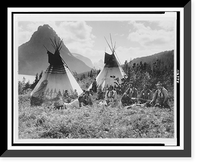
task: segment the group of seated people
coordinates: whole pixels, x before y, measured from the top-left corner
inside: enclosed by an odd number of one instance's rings
[[[129,86],[125,93],[123,95],[121,99],[121,102],[123,106],[126,106],[137,103],[138,104],[144,104],[144,106],[149,107],[151,107],[170,108],[169,103],[169,99],[168,92],[161,83],[162,82],[158,82],[156,85],[156,89],[154,92],[149,89],[148,88],[145,84],[143,87],[143,88],[140,93],[138,92],[136,88],[130,85]]]
[[[77,98],[78,98],[78,94],[76,89],[75,88],[74,92],[70,92],[69,94],[68,90],[65,90],[62,96],[60,93],[59,93],[56,98],[54,103],[54,107],[58,109],[62,108],[64,107],[64,103],[69,103],[73,100]]]
[[[106,88],[105,87],[103,91],[101,88],[101,86],[100,86],[94,91],[92,87],[90,90],[84,91],[78,98],[80,108],[83,105],[92,105],[92,97],[96,90],[96,96],[95,100],[105,100],[107,106],[108,105],[112,103],[116,103],[117,101],[117,93],[114,87],[112,86],[110,86]]]
[[[148,85],[144,85],[142,90],[139,93],[138,90],[131,84],[130,83],[127,89],[120,98],[117,98],[118,95],[116,90],[114,86],[111,85],[111,86],[104,88],[104,90],[103,91],[100,85],[96,90],[96,94],[97,94],[96,100],[104,100],[108,106],[111,102],[112,103],[120,102],[117,100],[121,99],[121,102],[122,106],[128,106],[134,104],[142,105],[140,104],[142,104],[147,107],[155,107],[166,108],[170,108],[169,103],[169,99],[168,92],[161,83],[162,82],[158,82],[156,85],[156,89],[155,91],[151,91],[147,86]],[[92,101],[91,97],[92,97],[93,88],[91,88],[91,90],[83,93],[80,98],[79,106],[81,106],[81,102],[82,103],[85,105],[92,105]],[[85,96],[85,100],[84,98]]]
[[[131,84],[130,83],[128,87],[121,97],[117,97],[120,95],[118,95],[115,87],[111,85],[103,88],[103,90],[101,86],[97,86],[97,84],[93,83],[94,86],[89,90],[84,90],[82,94],[78,96],[78,94],[76,90],[75,90],[73,94],[69,95],[68,91],[66,90],[62,97],[60,95],[60,100],[65,103],[69,103],[74,99],[78,98],[79,106],[79,107],[87,105],[91,105],[94,103],[92,102],[95,98],[95,100],[103,101],[108,105],[115,104],[119,102],[121,100],[122,107],[123,106],[129,106],[133,104],[137,104],[140,105],[142,104],[147,107],[155,107],[166,108],[170,108],[169,103],[168,91],[166,90],[160,82],[159,81],[156,85],[156,89],[154,92],[149,89],[145,84],[140,92]],[[92,95],[96,94],[96,96],[95,97]]]
[[[83,92],[78,98],[79,103],[79,107],[81,107],[82,105],[86,106],[84,105],[92,105],[93,104],[92,101],[92,96],[91,91],[87,91],[83,90]]]
[[[67,91],[66,89],[63,95],[63,98],[64,102],[69,103],[74,99],[78,98],[78,94],[76,88],[73,93],[72,91],[69,95],[68,89]]]

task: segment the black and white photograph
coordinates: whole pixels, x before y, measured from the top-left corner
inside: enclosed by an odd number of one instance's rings
[[[85,149],[90,150],[174,150],[183,148],[184,113],[183,100],[183,54],[183,43],[182,39],[183,31],[183,15],[182,11],[151,9],[145,11],[139,9],[91,8],[49,8],[19,8],[11,9],[10,25],[10,56],[8,56],[11,88],[11,102],[9,115],[11,124],[8,136],[12,141],[11,146],[15,151],[20,145],[23,150],[26,146],[33,150],[37,149],[46,150],[54,149],[69,150]]]

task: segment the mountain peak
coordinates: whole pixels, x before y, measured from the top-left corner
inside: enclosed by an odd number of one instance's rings
[[[38,27],[37,31],[34,32],[30,40],[27,42],[21,45],[18,50],[19,60],[19,74],[23,74],[36,75],[34,74],[39,73],[43,70],[48,66],[48,59],[46,51],[44,47],[45,46],[48,50],[52,52],[55,51],[53,47],[50,39],[58,41],[60,38],[54,30],[47,24],[45,24]],[[62,57],[67,64],[70,69],[70,70],[75,71],[78,73],[89,71],[92,69],[85,64],[85,63],[78,59],[74,57],[65,45],[63,42],[62,50],[61,48],[60,53]]]
[[[45,30],[49,30],[47,29],[52,30],[54,31],[48,24],[44,24],[44,25],[39,26],[37,30],[38,31]]]
[[[48,41],[51,37],[52,39],[56,38],[54,37],[59,38],[55,31],[54,31],[52,27],[51,28],[48,24],[44,24],[44,25],[39,26],[37,30],[37,31],[34,32],[30,40],[31,43],[34,43],[38,45],[42,45],[40,44],[43,43],[49,42]]]

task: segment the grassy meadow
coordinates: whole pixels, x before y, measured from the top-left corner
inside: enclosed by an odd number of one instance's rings
[[[100,105],[94,102],[93,106],[84,106],[80,108],[76,105],[72,105],[65,109],[56,110],[52,107],[47,105],[32,107],[30,105],[30,97],[27,95],[19,95],[18,104],[19,102],[19,139],[30,139],[59,138],[63,139],[80,138],[174,138],[174,116],[173,105],[171,110],[167,109],[151,108],[145,108],[137,106],[129,109],[119,106],[113,107]]]

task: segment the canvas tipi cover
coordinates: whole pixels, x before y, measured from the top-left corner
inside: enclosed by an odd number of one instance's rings
[[[75,88],[79,96],[82,92],[82,90],[66,64],[60,55],[60,52],[62,41],[58,42],[55,41],[54,44],[52,41],[52,45],[53,45],[55,49],[55,53],[54,54],[49,51],[47,51],[48,57],[49,66],[43,74],[41,78],[31,93],[31,97],[34,97],[39,98],[44,97],[48,99],[52,99],[58,96],[58,94],[59,94],[63,95],[64,91],[68,89],[69,94],[74,92]]]
[[[111,85],[114,86],[116,81],[117,80],[118,80],[120,84],[122,78],[126,75],[122,68],[121,67],[114,53],[115,53],[115,47],[113,48],[108,44],[112,52],[112,54],[105,53],[104,62],[104,66],[102,70],[100,72],[96,78],[97,85],[100,86],[101,86],[102,89]]]

